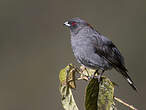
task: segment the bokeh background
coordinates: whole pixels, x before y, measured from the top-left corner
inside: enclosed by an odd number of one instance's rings
[[[130,75],[133,79],[139,91],[139,95],[133,91],[121,75],[114,70],[106,73],[113,81],[119,84],[119,88],[116,87],[115,96],[119,97],[130,104],[134,105],[141,110],[145,110],[146,108],[145,100],[146,96],[146,73],[145,75],[146,63],[146,0],[1,0],[0,3],[0,110],[63,110],[60,101],[60,96],[58,88],[59,86],[59,79],[58,77],[59,71],[69,63],[76,63],[71,48],[69,30],[63,26],[63,22],[73,17],[79,17],[87,21],[101,33],[111,39],[117,46],[125,57],[127,67]],[[83,81],[77,82],[77,89],[73,91],[80,110],[84,110],[84,94],[87,83]],[[117,103],[119,110],[129,110],[124,106]]]

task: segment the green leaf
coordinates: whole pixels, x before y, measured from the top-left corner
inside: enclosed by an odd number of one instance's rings
[[[98,91],[99,87],[98,80],[96,79],[92,79],[89,83],[86,89],[85,105],[86,110],[97,110],[97,106],[98,96]]]
[[[98,80],[99,79],[92,79],[89,83],[87,87],[86,91],[85,106],[86,110],[115,110],[113,99],[114,89],[114,87],[112,83],[108,78],[103,76],[102,79],[102,80],[99,85]]]

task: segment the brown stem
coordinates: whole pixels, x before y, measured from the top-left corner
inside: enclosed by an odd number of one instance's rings
[[[114,96],[114,99],[117,101],[130,108],[133,110],[139,110],[136,108],[132,106],[134,105],[130,105],[118,98]]]

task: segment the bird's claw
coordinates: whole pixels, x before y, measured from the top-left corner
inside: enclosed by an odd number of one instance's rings
[[[88,80],[95,79],[99,80],[98,81],[99,84],[101,81],[101,76],[99,75],[96,76],[94,75],[90,76],[88,76]]]

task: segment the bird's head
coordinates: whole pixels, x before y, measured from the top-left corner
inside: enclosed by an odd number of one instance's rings
[[[65,22],[64,21],[64,25],[70,28],[71,32],[77,33],[79,30],[86,26],[89,26],[89,24],[85,21],[77,17],[75,18],[73,18]]]

